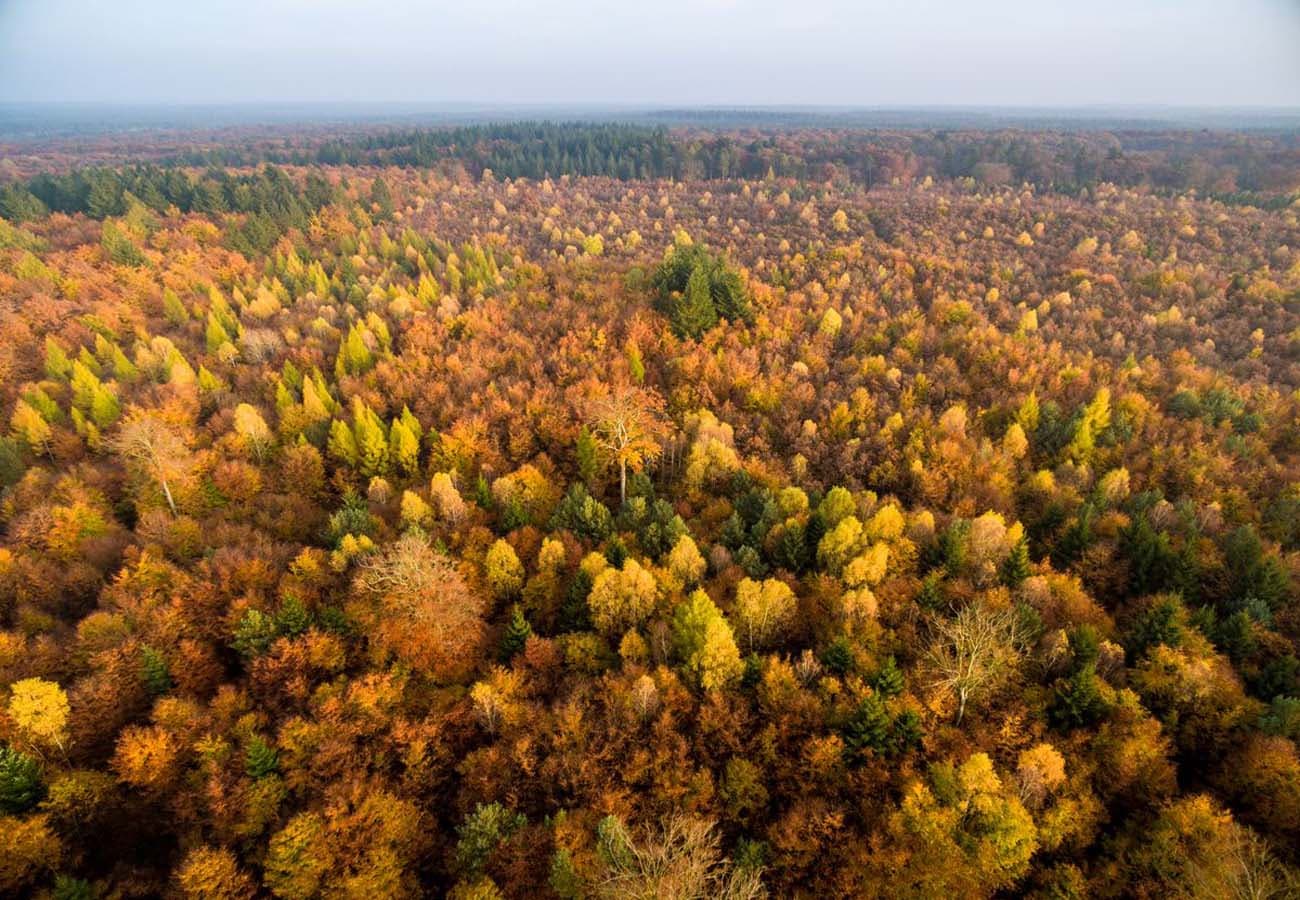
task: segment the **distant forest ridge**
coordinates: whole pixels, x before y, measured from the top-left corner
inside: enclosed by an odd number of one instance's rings
[[[622,105],[564,104],[268,103],[187,105],[139,105],[0,103],[0,139],[35,138],[149,130],[188,130],[291,126],[300,132],[304,126],[333,127],[436,127],[481,125],[528,120],[677,125],[690,124],[703,127],[964,129],[973,128],[1012,128],[1081,131],[1200,129],[1300,132],[1300,108],[1268,108],[1108,106],[1059,107],[934,106],[914,107],[756,106]]]
[[[622,180],[655,179],[697,180],[787,178],[873,187],[932,179],[966,180],[971,188],[1028,183],[1040,190],[1074,194],[1107,183],[1167,193],[1193,192],[1236,205],[1283,208],[1300,198],[1300,135],[1265,135],[1210,131],[1032,132],[1018,131],[704,130],[630,124],[519,122],[429,129],[392,129],[357,135],[310,133],[292,139],[248,139],[221,145],[178,148],[160,145],[152,162],[121,167],[110,148],[99,154],[79,144],[63,148],[61,141],[30,160],[44,162],[63,153],[71,161],[66,171],[25,176],[11,158],[8,184],[0,189],[0,214],[16,222],[40,217],[51,211],[102,218],[125,210],[127,193],[160,212],[173,205],[184,211],[250,211],[248,187],[223,169],[264,166],[387,166],[436,168],[478,179],[489,173],[500,178],[607,177]],[[321,192],[320,184],[304,188],[287,178],[258,182],[279,184],[275,192]]]

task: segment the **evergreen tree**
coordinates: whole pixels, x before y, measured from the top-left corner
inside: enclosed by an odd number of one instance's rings
[[[567,529],[577,535],[595,540],[601,540],[608,536],[613,527],[613,518],[609,508],[592,496],[582,483],[574,483],[570,487],[565,496],[557,506],[550,523],[552,529]]]
[[[376,209],[380,219],[391,219],[394,212],[394,204],[389,187],[382,177],[378,176],[371,182],[370,193],[371,206]]]
[[[405,404],[399,417],[401,422],[413,436],[416,442],[418,452],[418,447],[425,437],[425,432],[423,427],[416,416],[410,410]]]
[[[922,581],[920,590],[917,595],[916,602],[923,609],[930,611],[937,611],[944,605],[944,595],[941,572],[936,571],[929,574]]]
[[[36,805],[44,795],[44,787],[41,780],[40,766],[35,759],[17,750],[7,746],[0,746],[0,810],[10,814],[21,813]]]
[[[275,623],[270,617],[256,609],[248,609],[237,625],[232,641],[233,648],[245,658],[251,658],[265,653],[276,637]]]
[[[275,748],[259,737],[254,737],[249,743],[245,753],[245,770],[249,777],[258,780],[278,772],[278,753]]]
[[[1004,584],[1012,588],[1018,587],[1031,574],[1029,552],[1027,540],[1023,538],[1013,546],[1007,558],[1003,562],[1000,575]]]
[[[593,584],[592,578],[586,570],[579,569],[568,584],[558,617],[557,626],[560,633],[585,631],[591,629],[590,609],[588,600]]]
[[[852,647],[848,639],[843,635],[837,635],[821,652],[819,658],[823,666],[833,673],[843,675],[852,671],[855,667],[855,660]]]
[[[1215,645],[1223,650],[1233,662],[1239,664],[1253,654],[1257,647],[1252,617],[1244,610],[1239,610],[1226,618],[1214,629],[1212,635]]]
[[[47,335],[44,346],[45,355],[44,368],[48,377],[57,380],[67,380],[72,374],[73,364],[61,344],[51,335]]]
[[[1144,656],[1149,648],[1161,644],[1172,647],[1180,647],[1183,637],[1184,608],[1177,595],[1164,595],[1150,599],[1130,623],[1124,643],[1131,662]]]
[[[358,398],[354,402],[354,419],[353,430],[357,454],[357,465],[362,475],[368,478],[385,475],[389,468],[389,445],[386,432],[381,419]]]
[[[890,655],[872,680],[872,685],[875,691],[885,698],[891,698],[901,694],[905,686],[905,679],[902,672],[897,666],[894,656]]]
[[[481,873],[500,843],[526,825],[526,818],[521,814],[513,813],[499,803],[494,802],[489,804],[478,804],[473,811],[456,830],[458,840],[455,849],[455,868],[463,877],[474,877]]]
[[[374,365],[374,355],[366,342],[367,328],[359,322],[351,326],[346,337],[339,347],[335,369],[337,377],[341,378],[345,375],[362,375]]]
[[[98,384],[92,395],[89,410],[92,419],[100,429],[105,429],[117,421],[121,414],[121,408],[116,395],[112,390],[103,384]]]
[[[906,709],[897,715],[892,722],[888,753],[895,755],[900,755],[921,746],[924,733],[920,717],[913,709]]]
[[[353,467],[357,466],[359,459],[358,449],[354,434],[345,422],[336,419],[331,424],[327,449],[331,457],[339,464],[346,467]]]
[[[419,470],[419,440],[402,418],[394,418],[391,424],[388,439],[393,463],[400,472],[408,477],[417,474]]]
[[[863,697],[842,730],[846,753],[852,763],[859,763],[872,754],[885,752],[890,736],[890,718],[884,703],[875,693]]]
[[[584,484],[591,486],[600,470],[598,445],[594,436],[588,427],[584,424],[580,429],[577,439],[575,453],[579,476]]]
[[[146,645],[141,650],[141,677],[150,693],[156,696],[167,692],[172,686],[172,680],[167,662],[164,656],[154,648]]]
[[[791,519],[781,528],[778,539],[772,551],[772,561],[775,566],[786,569],[797,575],[802,574],[812,562],[813,552],[807,542],[807,527],[802,523]]]
[[[275,616],[275,626],[278,634],[290,637],[296,637],[306,632],[311,625],[312,619],[311,614],[302,601],[293,595],[289,595],[284,598]]]
[[[181,326],[190,319],[190,313],[174,291],[169,287],[164,289],[162,299],[164,316],[173,326]]]
[[[222,346],[230,341],[230,336],[218,315],[210,311],[208,315],[205,333],[206,345],[208,352],[215,352]]]
[[[114,174],[100,169],[92,175],[86,203],[86,211],[91,218],[100,219],[122,214],[124,210],[123,193],[121,185]]]
[[[1091,662],[1078,668],[1072,675],[1058,683],[1048,710],[1049,719],[1054,726],[1067,730],[1094,725],[1105,713],[1106,709],[1094,663]]]
[[[0,216],[12,222],[19,223],[42,218],[49,213],[46,205],[27,188],[18,184],[10,184],[0,189]]]
[[[511,611],[511,615],[500,645],[500,657],[503,662],[508,662],[523,649],[528,639],[533,632],[519,604],[513,604]]]
[[[110,221],[104,221],[101,233],[101,245],[107,259],[117,265],[136,267],[143,266],[146,262],[145,257],[129,236]]]
[[[549,871],[548,884],[558,897],[562,900],[581,900],[585,895],[583,881],[572,860],[570,852],[564,848],[558,848],[553,855]]]
[[[689,337],[697,339],[717,324],[718,316],[710,291],[707,273],[702,265],[697,265],[691,274],[684,291],[674,301],[672,315],[673,328],[679,337]]]

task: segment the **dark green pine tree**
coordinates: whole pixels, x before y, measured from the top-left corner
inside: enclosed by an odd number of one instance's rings
[[[311,614],[301,600],[294,596],[290,595],[284,598],[275,617],[276,630],[279,634],[290,637],[296,637],[306,632],[312,623]]]
[[[1123,642],[1131,663],[1143,657],[1151,647],[1162,644],[1171,647],[1180,647],[1184,636],[1182,603],[1176,595],[1163,595],[1151,600],[1132,621]]]
[[[1001,578],[1004,584],[1012,588],[1018,587],[1030,574],[1030,560],[1027,540],[1022,538],[1012,549],[1010,553],[1002,565]]]
[[[160,652],[150,646],[143,646],[141,653],[141,677],[146,687],[151,694],[158,695],[165,693],[172,687],[172,681],[166,659]]]
[[[1227,654],[1232,661],[1238,664],[1254,653],[1257,646],[1251,616],[1244,610],[1240,610],[1228,617],[1214,629],[1213,642]]]
[[[43,218],[48,211],[43,202],[28,190],[20,185],[11,184],[0,190],[0,216],[15,222],[23,222]]]
[[[917,595],[916,601],[919,606],[928,611],[938,611],[944,602],[944,593],[942,583],[942,574],[937,571],[929,574],[922,582],[920,590]]]
[[[843,675],[853,670],[855,663],[853,648],[848,639],[843,635],[839,635],[823,648],[819,656],[819,660],[826,669],[837,675]]]
[[[752,322],[753,314],[748,295],[741,279],[738,273],[725,267],[719,259],[715,264],[713,276],[711,280],[711,291],[716,309],[720,317],[725,318],[733,323]]]
[[[274,773],[278,770],[278,754],[275,748],[258,737],[254,737],[247,748],[245,756],[245,771],[252,779],[260,779]]]
[[[88,881],[64,874],[55,876],[52,893],[50,894],[51,900],[94,900],[99,895]]]
[[[9,747],[0,747],[0,810],[9,813],[21,813],[34,806],[43,798],[44,791],[38,762],[24,753]]]
[[[843,729],[843,737],[845,744],[845,751],[851,763],[859,763],[872,753],[884,753],[889,745],[891,730],[891,720],[883,702],[875,693],[863,698]]]
[[[772,554],[774,563],[779,567],[785,568],[795,574],[800,574],[807,569],[811,561],[810,549],[807,543],[805,526],[798,522],[790,522],[784,526]]]
[[[1048,711],[1049,719],[1053,725],[1064,730],[1070,730],[1095,724],[1106,713],[1106,705],[1101,693],[1099,680],[1092,662],[1078,668],[1070,677],[1059,682],[1054,691],[1053,698]]]
[[[604,556],[611,566],[617,569],[622,569],[625,562],[628,556],[628,552],[627,548],[620,537],[616,535],[607,543],[604,552]]]
[[[920,717],[914,710],[908,709],[901,712],[893,721],[889,740],[888,751],[891,755],[898,755],[907,752],[920,746],[924,733]]]
[[[897,666],[895,658],[891,655],[885,661],[872,680],[872,686],[877,693],[888,699],[900,695],[905,687],[905,680],[902,672]]]
[[[476,481],[474,494],[477,505],[486,510],[492,510],[495,505],[489,484],[484,474],[480,472]]]
[[[697,264],[692,271],[685,290],[674,302],[672,313],[672,322],[675,332],[681,337],[699,338],[718,323],[718,316],[711,294],[708,273],[703,264]]]
[[[590,628],[590,618],[587,600],[592,587],[592,579],[585,570],[579,569],[574,575],[567,588],[558,619],[558,630],[562,633],[583,631]]]
[[[533,632],[519,604],[513,604],[510,618],[500,644],[499,653],[501,660],[508,663],[516,655],[523,650],[528,639]]]
[[[378,211],[378,216],[383,219],[391,218],[394,212],[394,204],[389,187],[383,177],[376,177],[370,187],[370,201]]]
[[[91,218],[101,219],[122,214],[125,210],[122,187],[114,174],[101,171],[91,176],[91,182],[85,208]]]

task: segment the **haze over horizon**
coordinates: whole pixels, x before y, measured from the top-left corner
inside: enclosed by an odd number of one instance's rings
[[[652,6],[609,9],[593,0],[562,0],[540,11],[519,0],[476,6],[398,0],[372,9],[338,0],[202,0],[180,5],[141,0],[96,5],[81,0],[49,0],[41,4],[0,2],[0,102],[130,104],[400,104],[907,107],[1300,107],[1300,4],[1286,0],[1247,0],[1230,6],[1207,0],[1104,1],[1069,7],[1019,0],[999,0],[978,6],[946,0],[907,3],[812,0],[794,5],[767,0],[673,0]]]

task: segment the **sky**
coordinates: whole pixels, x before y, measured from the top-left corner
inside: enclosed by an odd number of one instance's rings
[[[1079,106],[1300,107],[1300,0],[714,0],[455,0],[0,0],[0,102],[75,102],[137,104],[321,103],[731,105],[1075,107]]]

